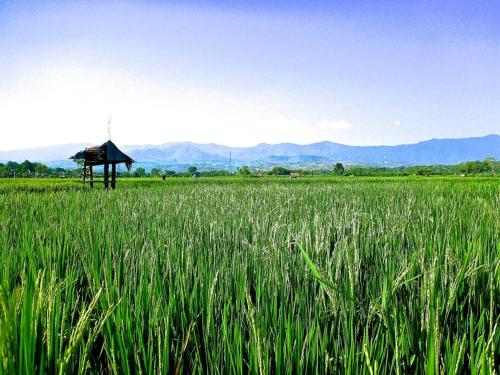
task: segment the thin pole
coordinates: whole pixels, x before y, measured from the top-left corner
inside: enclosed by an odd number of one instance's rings
[[[90,186],[92,188],[94,187],[93,176],[93,167],[91,164],[89,167]]]
[[[115,189],[116,185],[116,163],[113,163],[112,166],[111,183],[111,188],[114,189]]]
[[[106,163],[104,165],[104,185],[105,189],[108,189],[109,187],[109,165],[110,164]]]

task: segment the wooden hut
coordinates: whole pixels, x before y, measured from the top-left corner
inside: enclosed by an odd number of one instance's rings
[[[79,152],[70,158],[74,160],[83,160],[84,165],[82,177],[82,183],[90,183],[90,187],[93,187],[94,182],[103,182],[105,188],[109,188],[110,184],[109,177],[109,167],[111,164],[111,187],[113,190],[116,186],[116,165],[124,162],[129,171],[135,161],[117,148],[117,146],[110,140],[100,146],[90,147]],[[93,167],[103,165],[104,167],[104,171],[103,180],[94,180]]]

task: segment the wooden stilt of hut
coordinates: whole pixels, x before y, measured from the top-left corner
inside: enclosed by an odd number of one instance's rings
[[[79,160],[83,160],[83,164],[82,183],[90,183],[90,187],[93,187],[95,182],[103,183],[106,189],[110,187],[109,174],[109,168],[111,164],[111,188],[115,190],[116,184],[116,165],[124,162],[129,171],[135,161],[117,148],[117,146],[110,140],[100,146],[90,147],[79,152],[70,158],[76,161]],[[94,180],[93,166],[103,165],[104,169],[103,180]]]

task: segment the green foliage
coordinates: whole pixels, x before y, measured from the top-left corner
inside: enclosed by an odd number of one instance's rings
[[[34,172],[36,164],[31,162],[27,160],[26,160],[18,166],[17,171],[18,173],[23,174],[30,174]]]
[[[19,168],[19,163],[10,161],[6,163],[6,168],[10,171],[15,171],[17,172]]]
[[[344,172],[345,174],[355,176],[362,176],[366,174],[364,169],[360,167],[356,167],[354,168],[350,168]]]
[[[151,177],[158,177],[162,176],[162,172],[161,169],[157,168],[152,168],[150,174]]]
[[[461,172],[467,175],[477,175],[490,172],[493,174],[497,173],[499,164],[494,158],[488,158],[481,162],[479,161],[472,161],[460,164],[459,166],[460,172]]]
[[[249,176],[251,173],[251,172],[248,166],[244,165],[246,166],[244,166],[240,168],[238,168],[238,173],[241,175],[245,176]]]
[[[137,167],[133,173],[133,176],[136,177],[146,177],[147,175],[147,174],[144,168],[140,167]]]
[[[9,177],[10,172],[8,168],[4,165],[1,162],[0,164],[0,178],[4,178]]]
[[[171,170],[165,170],[165,176],[170,177],[174,176],[175,174],[176,176],[176,172]]]
[[[429,176],[433,174],[433,170],[429,167],[416,167],[412,168],[409,168],[408,170],[408,174],[412,175],[423,176]]]
[[[334,172],[336,175],[340,175],[344,174],[344,168],[343,164],[338,162],[339,163],[336,163],[334,168]]]
[[[281,167],[273,167],[269,174],[274,175],[289,175],[291,171],[288,169]]]
[[[333,167],[316,169],[295,168],[291,169],[279,166],[274,167],[266,173],[262,168],[255,168],[262,174],[281,176],[287,176],[294,171],[303,176],[324,176],[333,174],[337,175],[360,176],[439,176],[454,175],[477,176],[495,176],[500,169],[500,162],[493,158],[487,158],[481,162],[468,162],[457,165],[441,165],[402,167],[365,167],[357,166],[344,169],[343,163],[336,163]],[[9,162],[4,165],[0,163],[0,178],[11,177],[31,178],[35,177],[79,177],[83,166],[79,160],[79,167],[71,169],[57,168],[49,168],[43,164],[24,161],[23,163]],[[200,177],[209,177],[230,176],[234,174],[226,170],[200,170],[195,166],[190,166],[186,172],[180,173],[168,170],[164,173],[158,168],[152,168],[150,175],[154,177],[189,177],[193,176]],[[145,177],[149,174],[140,166],[135,172],[118,172],[119,177]],[[248,166],[243,166],[237,170],[240,175],[248,176],[252,174]]]
[[[208,171],[198,172],[200,176],[207,177],[216,177],[229,176],[233,175],[228,171],[222,170],[215,170],[211,171]]]
[[[39,163],[38,162],[35,166],[34,171],[38,177],[39,176],[42,177],[48,174],[49,173],[49,169],[46,165]]]
[[[232,178],[123,179],[116,191],[84,187],[75,179],[3,179],[0,184],[0,373],[239,373],[492,373],[497,368],[500,339],[499,295],[500,287],[500,185],[496,178],[378,178],[312,177],[301,179],[275,178]]]

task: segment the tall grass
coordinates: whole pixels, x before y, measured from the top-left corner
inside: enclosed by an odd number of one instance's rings
[[[215,179],[166,182],[120,180],[117,191],[89,190],[72,181],[45,183],[4,181],[0,187],[0,373],[125,373],[371,373],[492,373],[499,367],[500,327],[500,185],[496,179],[338,179],[268,180]]]

